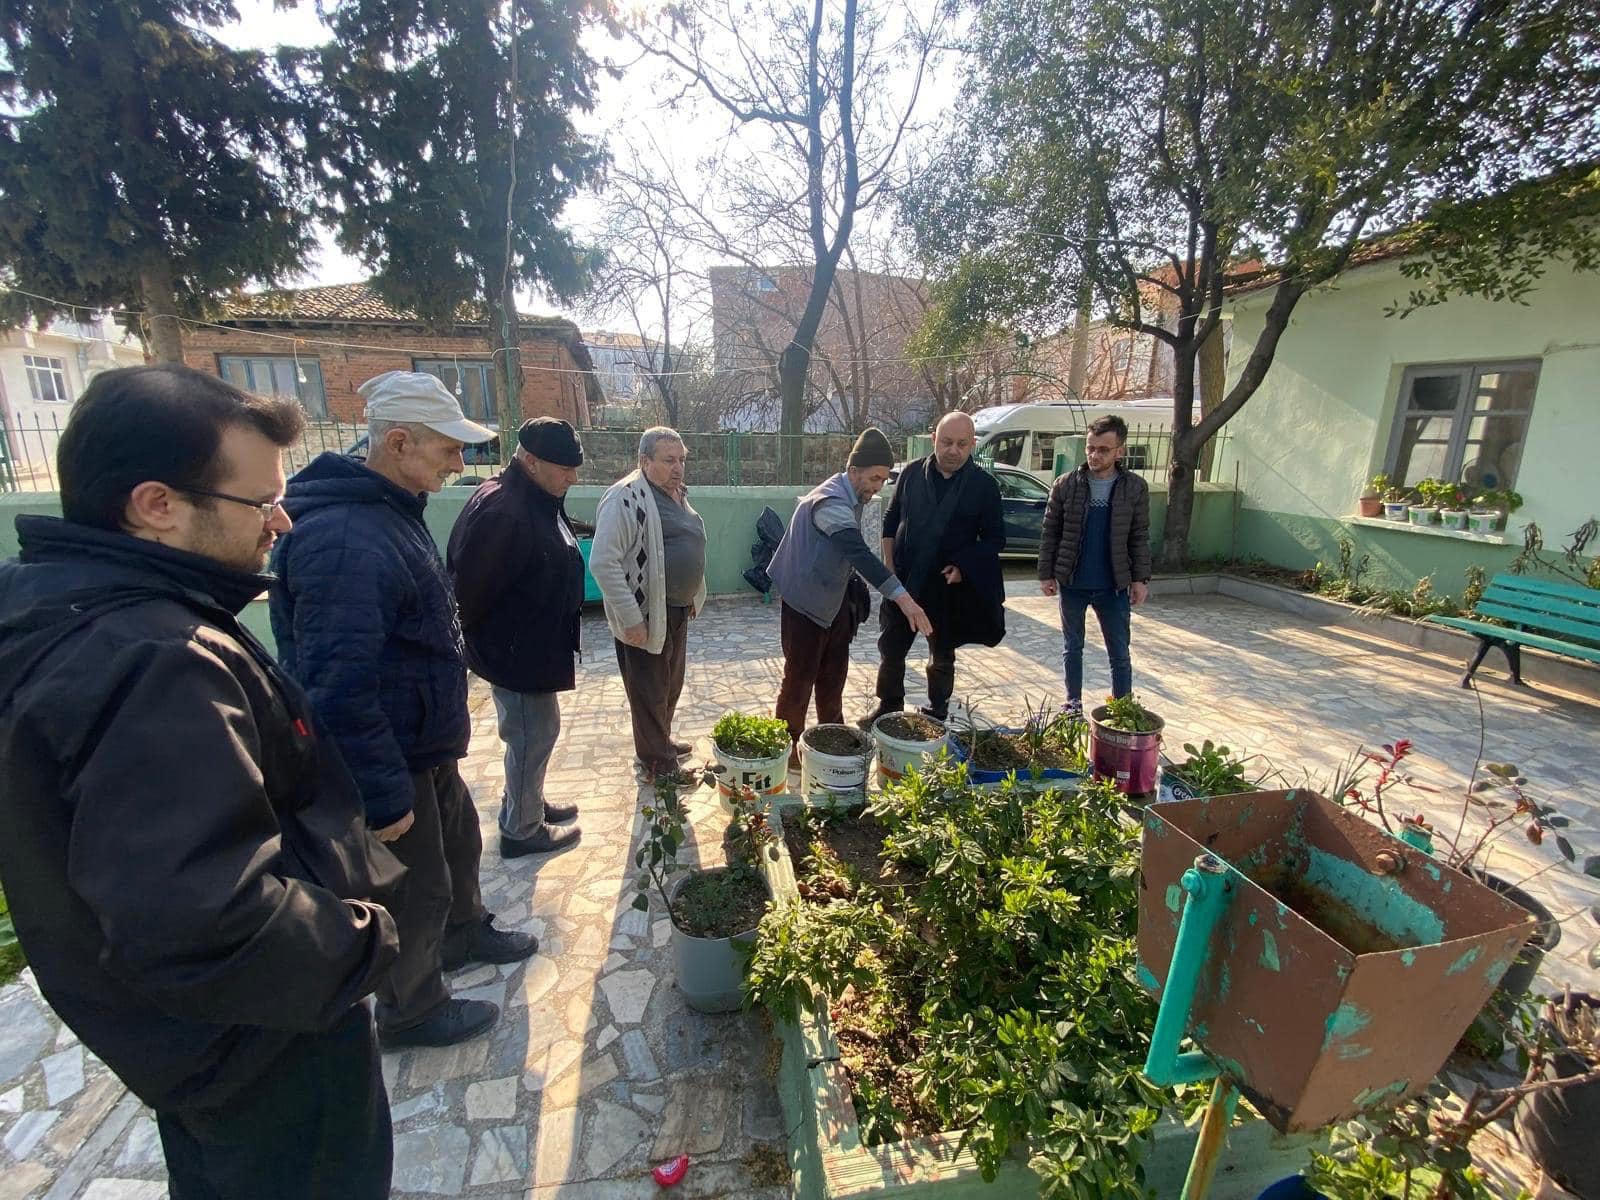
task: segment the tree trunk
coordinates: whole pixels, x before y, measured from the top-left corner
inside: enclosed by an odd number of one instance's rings
[[[144,315],[145,335],[148,349],[157,362],[182,364],[183,360],[181,325],[177,316],[177,300],[170,259],[163,254],[146,260],[140,271],[140,286]]]
[[[1223,396],[1225,381],[1224,342],[1225,323],[1219,323],[1209,337],[1199,346],[1198,357],[1199,398],[1201,417],[1207,415],[1220,403]],[[1202,478],[1211,479],[1215,459],[1216,437],[1207,440],[1201,451],[1200,466]]]
[[[1092,303],[1092,284],[1086,272],[1084,281],[1079,290],[1071,347],[1068,386],[1071,401],[1081,401],[1086,380],[1088,361],[1090,316],[1090,307]]]
[[[490,337],[494,367],[491,373],[497,395],[497,423],[501,431],[510,431],[513,436],[523,422],[522,407],[524,374],[520,358],[520,329],[514,292],[509,283],[498,298],[498,302],[490,306]],[[502,433],[500,451],[501,463],[510,462],[511,438]]]
[[[1174,347],[1174,423],[1171,460],[1168,477],[1167,512],[1157,564],[1160,569],[1174,572],[1183,570],[1187,562],[1189,532],[1193,513],[1195,473],[1197,449],[1193,426],[1193,406],[1197,349],[1190,340]]]
[[[803,455],[804,398],[810,358],[809,342],[804,347],[795,339],[780,354],[778,362],[781,400],[779,480],[787,484],[802,483]]]

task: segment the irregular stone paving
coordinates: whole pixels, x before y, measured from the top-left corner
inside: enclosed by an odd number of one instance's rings
[[[647,1167],[682,1151],[694,1159],[678,1197],[776,1199],[789,1191],[770,1177],[786,1135],[773,1084],[775,1045],[758,1014],[707,1017],[688,1011],[672,981],[668,925],[660,910],[634,911],[631,850],[640,828],[625,701],[604,621],[588,616],[578,690],[563,697],[565,732],[548,775],[551,794],[580,802],[584,837],[578,848],[554,857],[501,861],[494,822],[503,775],[491,701],[484,685],[472,687],[473,743],[464,771],[479,804],[484,840],[482,890],[501,925],[537,933],[542,951],[528,965],[466,968],[449,980],[456,994],[494,1000],[505,1012],[493,1035],[456,1047],[385,1055],[396,1133],[395,1195],[628,1200],[657,1193]],[[1323,777],[1357,747],[1409,736],[1415,744],[1413,772],[1442,792],[1397,800],[1444,818],[1455,813],[1443,793],[1463,787],[1479,744],[1477,699],[1453,686],[1462,664],[1219,597],[1155,598],[1134,617],[1135,685],[1167,721],[1169,750],[1208,737],[1268,758],[1290,783]],[[165,1195],[160,1147],[151,1117],[48,1011],[26,973],[0,993],[0,1200],[156,1200]],[[1560,806],[1581,857],[1600,853],[1600,812],[1587,787],[1600,708],[1559,694],[1513,690],[1484,675],[1485,757],[1517,762],[1541,797]],[[781,670],[776,608],[743,599],[714,601],[694,626],[679,732],[700,741],[726,708],[769,712]],[[1000,647],[959,652],[957,702],[979,720],[1017,722],[1028,704],[1060,703],[1059,634],[1054,605],[1020,577],[1010,581],[1009,634]],[[1514,836],[1494,864],[1513,879],[1545,867],[1527,886],[1561,914],[1578,913],[1545,969],[1550,981],[1596,986],[1582,954],[1600,931],[1584,910],[1600,901],[1600,884]],[[876,653],[869,629],[854,645],[847,713],[869,709]],[[721,810],[704,790],[691,803],[697,835],[688,851],[710,861],[720,854]],[[1085,695],[1099,696],[1108,683],[1104,657],[1091,634]],[[912,661],[910,702],[921,700],[920,660]]]

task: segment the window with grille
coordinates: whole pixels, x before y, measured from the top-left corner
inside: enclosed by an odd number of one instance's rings
[[[257,394],[298,401],[310,417],[317,420],[329,420],[323,377],[318,360],[310,357],[278,356],[219,356],[219,368],[222,378],[242,389]]]
[[[67,403],[70,399],[66,380],[64,359],[46,356],[26,354],[23,357],[32,400],[39,403]]]
[[[1427,477],[1462,482],[1472,489],[1514,488],[1538,380],[1539,365],[1537,361],[1409,367],[1403,379],[1385,470],[1400,486],[1410,486]]]
[[[434,375],[457,396],[466,417],[492,428],[499,428],[491,372],[495,366],[491,360],[447,359],[414,359],[414,370]]]

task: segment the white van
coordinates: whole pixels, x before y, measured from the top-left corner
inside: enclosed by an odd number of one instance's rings
[[[1103,404],[1063,402],[1009,404],[981,409],[971,414],[978,434],[975,455],[982,463],[1005,465],[1026,470],[1048,484],[1054,479],[1056,458],[1066,447],[1057,443],[1074,436],[1082,437],[1091,422],[1103,415],[1119,415],[1131,429],[1124,460],[1129,470],[1144,470],[1167,457],[1138,436],[1144,431],[1159,432],[1163,437],[1170,436],[1173,402],[1170,397],[1152,397]],[[1080,446],[1074,458],[1082,458]]]

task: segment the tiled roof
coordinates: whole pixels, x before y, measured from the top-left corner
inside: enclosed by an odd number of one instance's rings
[[[277,322],[313,321],[359,324],[370,323],[417,323],[420,319],[415,313],[395,308],[382,299],[368,282],[297,289],[279,289],[235,295],[224,302],[224,321],[248,321],[269,320]],[[486,319],[483,307],[467,303],[457,311],[456,322],[463,325],[483,325]],[[564,318],[518,314],[524,325],[577,328]]]

